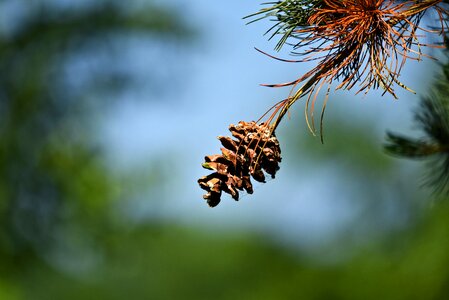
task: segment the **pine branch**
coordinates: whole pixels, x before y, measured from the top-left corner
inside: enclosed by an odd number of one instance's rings
[[[421,104],[418,110],[415,114],[415,122],[419,128],[421,128],[425,135],[419,139],[404,137],[400,135],[391,133],[387,133],[387,143],[384,149],[391,154],[400,157],[412,159],[424,159],[427,163],[427,170],[424,180],[425,184],[433,188],[436,193],[442,193],[449,196],[449,92],[449,80],[446,78],[439,81],[434,85],[430,96],[426,97],[421,100]]]
[[[383,0],[286,0],[266,3],[268,7],[246,17],[254,19],[250,23],[269,18],[276,23],[265,33],[271,33],[270,39],[277,35],[282,35],[274,50],[279,50],[287,44],[293,47],[292,54],[302,57],[298,60],[278,60],[292,62],[317,61],[316,66],[295,80],[286,83],[264,85],[271,87],[292,87],[289,96],[273,105],[257,122],[241,123],[246,131],[245,135],[239,137],[239,143],[227,143],[222,150],[222,155],[206,156],[203,167],[216,172],[201,178],[197,183],[208,192],[203,196],[211,206],[217,205],[223,191],[238,199],[238,190],[244,190],[250,174],[255,180],[262,179],[263,171],[274,176],[271,168],[280,162],[280,152],[276,143],[268,143],[269,140],[275,140],[275,132],[278,126],[293,104],[300,99],[305,98],[305,118],[310,131],[315,134],[314,112],[318,95],[322,89],[327,90],[320,114],[320,134],[323,142],[323,118],[332,83],[338,82],[336,89],[350,90],[356,88],[358,93],[380,88],[397,99],[395,88],[399,87],[414,92],[399,80],[402,69],[408,60],[420,60],[426,56],[421,49],[428,45],[422,42],[422,36],[416,33],[421,30],[442,34],[447,26],[445,22],[446,12],[442,7],[442,0],[409,0],[405,1]],[[389,150],[403,156],[422,157],[430,153],[444,151],[440,147],[441,140],[447,137],[446,133],[440,130],[441,116],[436,116],[442,109],[426,104],[427,111],[417,117],[425,125],[423,129],[435,138],[428,140],[418,141],[390,134],[390,143]],[[419,27],[425,12],[432,9],[439,15],[441,28],[432,30]],[[442,168],[449,170],[449,158]],[[446,180],[442,174],[437,180]]]
[[[421,60],[426,56],[421,49],[427,46],[417,32],[422,29],[419,23],[427,10],[434,9],[439,16],[441,27],[436,30],[427,30],[428,32],[441,33],[445,28],[444,18],[447,12],[442,8],[441,0],[407,1],[353,0],[349,1],[333,0],[306,0],[298,1],[286,0],[268,4],[273,5],[247,17],[257,17],[253,22],[269,17],[275,17],[275,24],[266,32],[272,32],[271,38],[278,34],[283,35],[274,49],[278,50],[290,40],[294,40],[292,54],[302,58],[298,60],[281,60],[291,62],[317,61],[316,66],[297,79],[288,83],[264,85],[271,87],[282,87],[289,86],[293,89],[287,101],[282,102],[284,108],[274,110],[274,114],[281,112],[278,117],[269,116],[268,122],[274,121],[274,131],[284,115],[297,100],[307,96],[305,116],[309,129],[315,133],[314,114],[318,93],[324,87],[327,91],[320,117],[320,126],[321,138],[324,112],[332,82],[338,82],[336,89],[350,90],[356,88],[358,93],[362,92],[367,93],[372,89],[380,88],[397,99],[395,88],[398,86],[407,90],[414,92],[399,80],[402,69],[408,60]],[[300,88],[296,89],[301,84]]]
[[[387,132],[387,137],[386,137],[388,144],[385,145],[385,150],[389,153],[396,156],[410,158],[415,159],[419,159],[443,152],[438,144],[432,144],[426,141],[414,139],[389,132]]]

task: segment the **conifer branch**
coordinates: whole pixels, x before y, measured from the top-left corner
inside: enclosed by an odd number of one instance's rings
[[[275,130],[286,113],[297,100],[307,95],[305,116],[309,129],[315,133],[314,116],[313,116],[317,95],[308,94],[316,92],[324,85],[329,85],[335,81],[340,82],[336,88],[350,90],[358,85],[358,93],[380,88],[397,99],[395,85],[412,92],[414,91],[399,81],[401,71],[407,60],[421,60],[425,55],[421,49],[427,45],[421,42],[417,30],[425,30],[418,25],[425,12],[431,8],[436,10],[441,22],[441,30],[427,32],[443,33],[445,28],[443,17],[447,12],[440,6],[442,0],[404,1],[356,0],[348,1],[329,0],[315,1],[287,1],[278,1],[271,7],[250,16],[264,15],[255,20],[275,15],[278,22],[268,31],[274,31],[273,36],[280,33],[283,35],[275,48],[279,50],[282,45],[287,43],[287,38],[298,40],[293,46],[292,54],[304,58],[290,62],[319,61],[315,67],[296,80],[288,83],[264,85],[271,87],[280,87],[291,86],[294,90],[299,83],[306,82],[287,99],[277,118],[270,116],[269,121],[274,120],[273,129]],[[322,124],[325,107],[324,103],[321,115],[320,130],[322,139]],[[301,15],[296,11],[302,10]],[[329,95],[327,92],[325,103]],[[302,52],[297,51],[304,48]]]
[[[415,114],[415,122],[420,129],[424,132],[424,136],[418,139],[406,137],[391,132],[387,133],[387,143],[385,146],[385,150],[392,155],[399,157],[413,159],[420,159],[426,161],[428,170],[424,180],[425,184],[433,188],[436,193],[442,193],[449,196],[449,93],[449,77],[444,80],[438,81],[434,86],[432,91],[429,96],[422,99],[421,104],[418,110]]]
[[[403,67],[408,60],[420,60],[427,56],[422,49],[427,46],[439,47],[422,43],[422,38],[418,31],[443,35],[447,26],[445,20],[447,14],[442,5],[442,0],[409,0],[403,1],[383,0],[285,0],[265,3],[268,7],[246,17],[251,23],[268,18],[276,23],[267,30],[271,39],[278,35],[282,36],[274,48],[278,51],[286,44],[292,47],[291,54],[301,58],[297,60],[282,59],[258,50],[270,57],[289,62],[300,62],[313,61],[317,62],[316,66],[295,80],[285,83],[264,85],[271,87],[292,87],[289,96],[271,107],[257,122],[240,122],[238,126],[230,125],[231,134],[239,140],[219,137],[224,147],[220,155],[206,156],[203,167],[216,172],[199,179],[198,183],[207,193],[203,196],[211,207],[219,203],[222,191],[230,194],[237,201],[239,196],[237,189],[252,193],[250,178],[264,182],[264,171],[273,177],[281,160],[279,145],[274,132],[295,102],[305,97],[305,119],[310,131],[315,134],[315,123],[314,112],[319,92],[326,86],[327,89],[320,116],[320,135],[323,142],[323,118],[332,83],[337,82],[336,89],[350,90],[357,89],[356,93],[367,93],[373,89],[380,89],[397,99],[395,88],[399,87],[414,92],[399,80]],[[386,148],[399,155],[408,153],[418,158],[434,152],[446,154],[447,144],[442,145],[440,140],[418,141],[390,134],[389,137],[391,144]],[[429,9],[436,11],[440,21],[438,30],[420,27],[420,20]],[[425,124],[438,112],[427,107],[427,112],[418,118]],[[434,138],[439,134],[432,131],[436,128],[424,126]],[[449,172],[449,153],[442,168]],[[437,180],[449,181],[445,176],[442,172]]]

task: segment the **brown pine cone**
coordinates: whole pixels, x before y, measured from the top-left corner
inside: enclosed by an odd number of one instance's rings
[[[202,166],[215,172],[201,178],[198,181],[201,188],[208,191],[203,197],[211,207],[217,206],[221,199],[221,195],[223,191],[231,195],[234,200],[238,201],[239,197],[239,191],[245,190],[248,194],[253,194],[253,187],[250,179],[251,175],[255,181],[265,182],[265,173],[269,174],[273,179],[278,169],[281,160],[279,142],[268,126],[262,123],[260,125],[255,122],[247,122],[241,121],[236,125],[230,124],[229,129],[234,138],[221,136],[218,137],[223,147],[221,148],[222,154],[211,155],[205,157],[205,162]]]

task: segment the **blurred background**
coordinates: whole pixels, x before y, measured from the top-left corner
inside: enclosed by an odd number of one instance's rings
[[[262,35],[272,24],[262,21],[246,26],[243,17],[262,8],[257,1],[212,2],[207,0],[129,1],[4,0],[0,2],[0,299],[248,299],[446,299],[449,291],[449,206],[421,186],[423,164],[391,158],[382,149],[386,130],[413,133],[413,111],[441,69],[435,62],[408,63],[402,80],[419,93],[399,92],[399,101],[375,91],[366,96],[336,91],[330,96],[324,126],[325,144],[308,132],[299,102],[277,132],[284,158],[276,179],[256,187],[254,195],[244,195],[238,203],[224,195],[219,206],[211,210],[203,199],[196,180],[209,172],[200,167],[205,155],[220,153],[217,135],[227,135],[228,124],[258,119],[271,105],[287,96],[289,89],[269,89],[258,84],[287,82],[304,73],[311,65],[280,63],[256,51],[254,47],[285,58],[289,52],[272,53],[276,42]],[[439,50],[429,50],[433,56],[443,57]]]

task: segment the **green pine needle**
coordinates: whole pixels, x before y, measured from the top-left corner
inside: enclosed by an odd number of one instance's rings
[[[309,26],[308,20],[314,10],[322,5],[322,0],[287,0],[283,1],[262,3],[265,5],[271,5],[270,7],[264,8],[253,14],[246,16],[245,19],[257,17],[246,24],[248,24],[267,18],[269,18],[276,23],[272,27],[267,30],[266,34],[271,33],[269,40],[278,35],[283,35],[275,46],[275,50],[278,51],[286,44],[288,39],[295,36],[294,31],[299,28]]]
[[[436,193],[441,193],[449,196],[449,81],[447,77],[445,80],[438,81],[435,85],[430,96],[422,99],[421,104],[418,110],[415,114],[415,121],[425,134],[424,138],[418,139],[414,139],[391,133],[387,133],[387,143],[384,149],[389,153],[396,156],[415,159],[427,159],[427,168],[428,170],[424,182],[428,186],[432,187]]]

